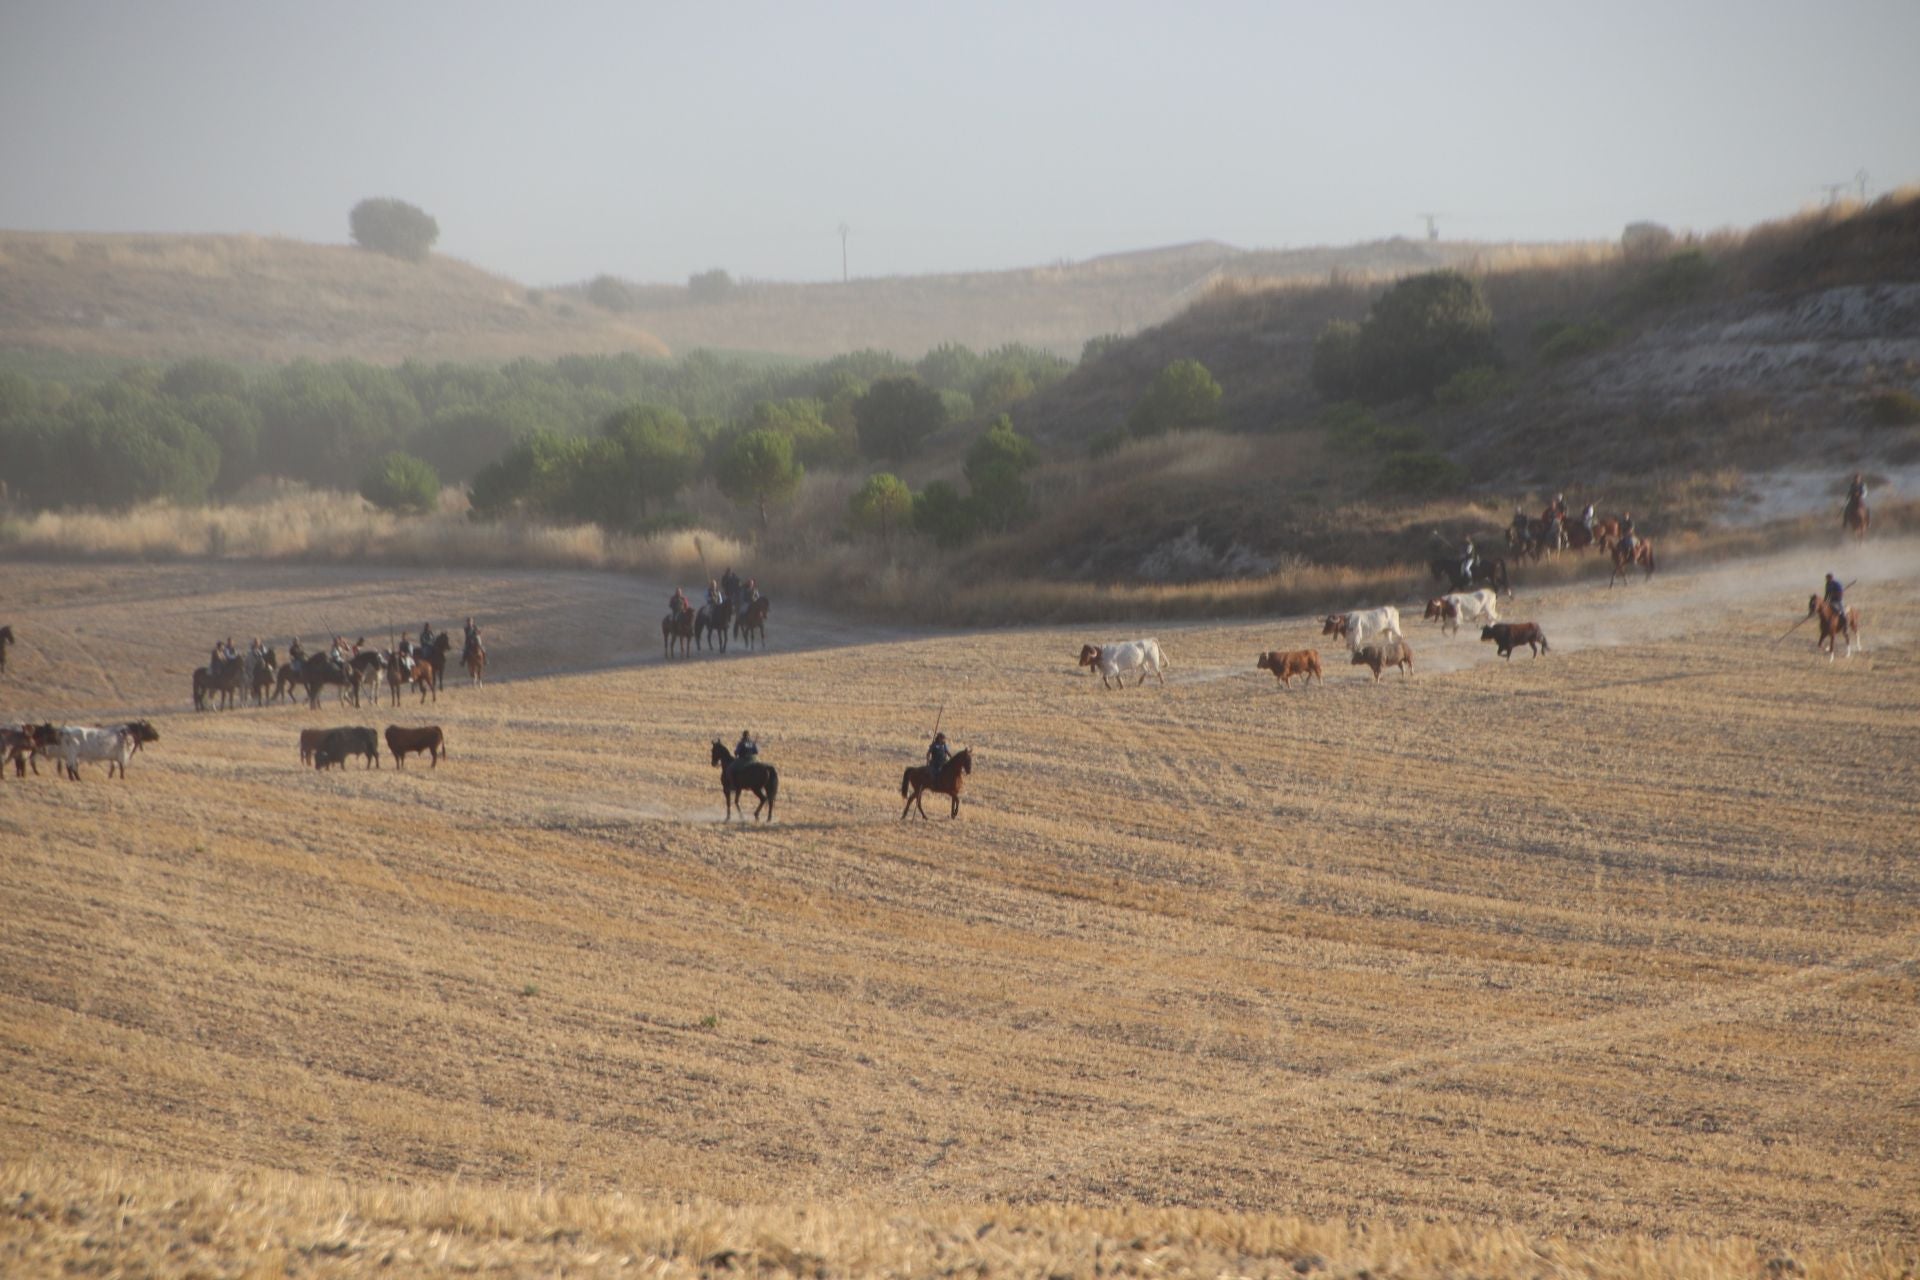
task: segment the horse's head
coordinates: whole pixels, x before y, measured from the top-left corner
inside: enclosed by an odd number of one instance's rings
[[[1821,606],[1823,602],[1818,594],[1814,594],[1809,596],[1808,616],[1812,616],[1820,612]]]
[[[1079,656],[1078,665],[1082,667],[1091,667],[1099,661],[1102,652],[1100,647],[1090,644],[1083,644],[1083,648]]]
[[[731,754],[722,741],[716,738],[712,743],[710,755],[710,763],[716,766],[722,766],[731,760]]]
[[[967,774],[971,773],[973,759],[970,747],[961,749],[951,757],[951,764]]]

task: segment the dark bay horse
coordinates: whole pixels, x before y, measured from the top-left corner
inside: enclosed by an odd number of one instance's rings
[[[753,818],[759,819],[764,808],[766,821],[772,822],[779,785],[778,773],[774,766],[756,761],[740,764],[719,739],[712,742],[710,762],[720,769],[720,780],[727,808],[725,821],[730,819],[737,808],[745,818],[739,796],[744,791],[751,791],[759,799]]]
[[[683,657],[690,657],[694,626],[694,612],[690,609],[676,613],[670,613],[662,619],[661,628],[666,658],[672,658],[674,646],[678,643]]]
[[[1857,541],[1864,541],[1868,533],[1870,518],[1870,513],[1867,505],[1863,499],[1850,497],[1843,512],[1843,531],[1852,534]],[[0,655],[0,668],[4,667],[3,655]]]
[[[1824,649],[1831,662],[1834,658],[1836,642],[1843,637],[1848,647],[1847,656],[1852,657],[1857,642],[1861,652],[1865,652],[1864,642],[1860,637],[1860,621],[1858,608],[1847,608],[1842,615],[1817,594],[1809,598],[1809,615],[1819,618],[1820,634],[1815,643],[1816,651]]]
[[[7,652],[10,645],[16,641],[11,625],[0,626],[0,674],[4,674],[6,666]]]
[[[317,710],[320,706],[320,691],[327,685],[338,686],[343,701],[350,693],[354,704],[358,706],[360,685],[357,671],[350,665],[335,662],[327,655],[314,655],[306,659],[297,678],[307,688],[309,709]]]
[[[1429,568],[1434,579],[1449,581],[1454,592],[1466,592],[1483,585],[1512,598],[1513,594],[1506,560],[1502,557],[1479,556],[1475,558],[1472,575],[1463,574],[1458,559],[1450,557],[1429,559]]]
[[[1612,572],[1609,583],[1609,589],[1617,581],[1630,580],[1630,573],[1636,565],[1644,570],[1643,578],[1650,578],[1655,570],[1655,561],[1652,540],[1646,537],[1636,537],[1632,552],[1628,551],[1624,543],[1615,541],[1609,553],[1612,563]]]
[[[735,635],[742,640],[746,647],[752,648],[756,634],[762,647],[765,643],[765,622],[770,609],[770,597],[762,595],[748,604],[739,614],[735,623]]]
[[[275,685],[278,667],[277,655],[270,646],[254,662],[252,676],[248,686],[248,692],[253,705],[264,706]]]
[[[958,816],[965,777],[970,775],[973,763],[970,748],[965,748],[954,754],[936,779],[930,766],[910,766],[904,771],[900,792],[907,800],[901,815],[902,821],[911,809],[918,807],[920,815],[924,820],[927,816],[921,803],[923,793],[929,790],[949,796],[951,800],[950,818]]]
[[[710,641],[720,652],[725,652],[735,612],[734,604],[728,600],[717,604],[703,605],[696,615],[693,625],[695,646],[704,649]]]
[[[204,667],[196,668],[192,676],[192,687],[195,710],[211,710],[211,695],[219,695],[219,709],[230,709],[246,687],[243,659],[236,658],[231,660],[221,660]]]

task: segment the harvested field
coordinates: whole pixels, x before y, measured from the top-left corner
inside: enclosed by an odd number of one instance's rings
[[[668,588],[619,576],[221,565],[0,565],[0,618],[20,635],[0,685],[0,721],[148,715],[163,735],[118,779],[0,780],[0,1147],[10,1195],[100,1169],[76,1203],[162,1178],[281,1172],[364,1187],[455,1182],[477,1195],[603,1194],[771,1205],[860,1202],[951,1227],[977,1202],[1182,1207],[1571,1236],[1747,1236],[1767,1247],[1701,1256],[1703,1271],[1745,1274],[1778,1247],[1829,1258],[1828,1272],[1908,1267],[1920,1226],[1920,542],[1770,558],[1613,590],[1587,583],[1501,602],[1503,617],[1541,622],[1554,650],[1502,663],[1488,646],[1406,622],[1419,674],[1373,683],[1306,619],[1153,627],[1172,663],[1167,684],[1107,693],[1072,665],[1081,641],[1144,633],[1137,626],[956,634],[887,632],[777,604],[767,653],[662,662],[657,627]],[[186,677],[215,635],[383,634],[472,613],[487,627],[493,664],[483,691],[454,676],[436,705],[193,714]],[[443,724],[451,754],[438,768],[301,770],[297,731],[333,723]],[[944,728],[980,758],[960,821],[898,822],[898,785],[944,699]],[[776,824],[725,828],[706,744],[746,727],[784,774]],[[1871,653],[1830,665],[1785,631],[1828,567],[1854,578]],[[1313,644],[1329,657],[1327,685],[1281,690],[1254,655]],[[1546,1256],[1467,1254],[1447,1266],[1532,1273]],[[317,1223],[349,1192],[277,1183]],[[9,1199],[0,1244],[45,1236]],[[1224,1244],[1189,1265],[1259,1270]],[[872,1270],[923,1262],[866,1241]],[[1120,1232],[1098,1214],[1055,1226]],[[1662,1268],[1639,1253],[1607,1274]]]

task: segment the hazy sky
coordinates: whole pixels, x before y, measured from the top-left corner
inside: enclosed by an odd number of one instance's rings
[[[837,278],[844,219],[855,275],[1019,266],[1203,238],[1265,248],[1423,234],[1420,211],[1440,211],[1443,235],[1480,240],[1609,237],[1636,218],[1707,230],[1791,212],[1865,168],[1873,190],[1920,180],[1920,0],[1735,0],[1148,4],[650,3],[645,0],[502,1],[0,0],[0,228],[246,232],[344,243],[348,208],[365,195],[398,195],[438,217],[442,251],[531,283],[562,283],[602,272],[676,283],[705,267],[778,280]]]

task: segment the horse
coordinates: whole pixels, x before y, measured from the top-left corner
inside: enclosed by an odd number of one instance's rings
[[[445,669],[451,645],[450,633],[442,631],[433,636],[423,652],[416,648],[416,665],[423,662],[431,667],[435,697],[437,702],[437,689],[444,684]]]
[[[1562,532],[1567,550],[1583,550],[1595,544],[1595,537],[1581,521],[1564,521],[1562,527]]]
[[[441,682],[440,673],[427,656],[416,656],[410,672],[402,673],[400,682],[409,684],[418,691],[420,703],[424,704],[431,692],[433,701],[437,703],[437,695]],[[398,700],[398,687],[393,690],[396,704]]]
[[[306,659],[297,678],[307,688],[309,709],[319,710],[321,689],[328,685],[339,686],[342,701],[351,694],[354,707],[359,705],[359,678],[357,670],[347,664],[337,663],[325,655],[314,655]]]
[[[483,646],[476,641],[465,646],[463,650],[462,662],[468,674],[469,684],[483,684],[486,665],[486,652]]]
[[[694,626],[694,612],[690,609],[676,613],[670,613],[662,619],[661,628],[666,658],[671,658],[675,642],[679,644],[683,657],[690,657]]]
[[[1863,640],[1859,640],[1860,622],[1858,609],[1849,607],[1842,615],[1818,595],[1811,595],[1809,601],[1808,615],[1819,618],[1820,633],[1815,643],[1816,652],[1823,649],[1832,662],[1837,639],[1844,637],[1848,646],[1847,653],[1851,658],[1858,640],[1861,653],[1866,652]]]
[[[248,685],[248,692],[253,705],[264,706],[275,684],[278,667],[277,656],[273,648],[267,648],[254,660],[251,678]]]
[[[1630,580],[1630,572],[1636,565],[1644,569],[1644,578],[1650,578],[1655,570],[1655,563],[1652,540],[1644,536],[1636,538],[1632,552],[1628,551],[1625,543],[1615,542],[1609,553],[1612,563],[1612,572],[1609,583],[1610,589],[1617,580]]]
[[[936,779],[934,768],[925,765],[908,767],[903,774],[900,795],[907,798],[901,816],[902,821],[910,810],[918,807],[921,818],[927,819],[921,800],[924,792],[929,790],[951,797],[950,818],[957,818],[965,776],[970,775],[973,761],[970,748],[964,748],[953,755]]]
[[[353,654],[348,661],[355,674],[356,704],[359,687],[376,687],[383,676],[387,660],[384,652],[370,649]]]
[[[1870,518],[1870,513],[1864,498],[1850,497],[1843,512],[1843,532],[1852,534],[1856,541],[1864,541],[1868,533]],[[4,652],[0,649],[0,668],[4,668]],[[0,634],[4,634],[4,629],[0,629]]]
[[[735,635],[742,640],[746,647],[752,648],[754,637],[758,635],[761,646],[765,646],[765,634],[764,625],[770,609],[770,597],[763,595],[752,601],[741,610],[735,621]]]
[[[1614,546],[1618,544],[1621,536],[1621,527],[1618,518],[1595,519],[1591,539],[1592,543],[1601,554],[1610,554]]]
[[[778,772],[774,766],[756,761],[739,762],[719,739],[714,739],[709,761],[720,770],[720,780],[727,809],[725,821],[730,819],[737,808],[746,818],[738,797],[744,791],[751,791],[759,799],[753,818],[759,819],[764,808],[766,822],[772,822],[779,786]]]
[[[16,641],[11,625],[0,626],[0,675],[5,673],[8,646]]]
[[[192,690],[196,711],[210,709],[210,695],[218,693],[220,701],[219,709],[230,709],[245,686],[244,662],[238,658],[229,660],[223,659],[204,667],[196,668],[192,676]]]
[[[725,652],[729,633],[736,609],[730,600],[724,600],[719,603],[704,605],[698,610],[693,623],[694,642],[696,647],[706,648],[705,640],[714,640],[719,651]]]
[[[1429,561],[1430,571],[1435,580],[1447,580],[1455,593],[1463,593],[1483,585],[1512,597],[1513,593],[1506,560],[1500,557],[1476,556],[1471,574],[1462,573],[1458,559],[1449,557],[1435,558]]]

